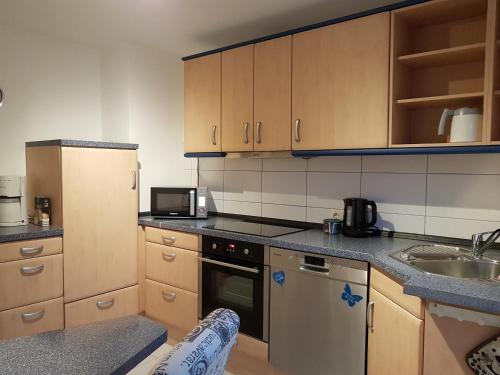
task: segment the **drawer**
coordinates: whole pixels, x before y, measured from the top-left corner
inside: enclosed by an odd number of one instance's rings
[[[198,323],[197,315],[198,313],[198,294],[187,291],[150,280],[146,280],[146,315],[158,320],[189,331],[193,329]]]
[[[64,329],[63,300],[62,298],[55,299],[34,304],[0,312],[0,340],[21,336],[26,336],[47,331]]]
[[[151,243],[146,243],[146,278],[167,284],[196,293],[198,292],[198,252]]]
[[[136,284],[135,286],[130,287],[88,298],[78,301],[66,304],[64,305],[66,328],[99,321],[138,314],[139,312],[139,289]]]
[[[405,294],[404,295],[402,283],[398,280],[377,269],[372,266],[370,274],[370,283],[371,287],[416,317],[420,319],[424,319],[424,303],[420,298]]]
[[[60,297],[63,295],[63,254],[49,256],[10,262],[0,263],[0,311]]]
[[[19,260],[36,257],[58,254],[62,252],[62,237],[52,237],[54,238],[49,238],[37,240],[11,242],[0,244],[0,263],[5,262]]]
[[[175,247],[182,248],[195,251],[199,251],[198,235],[182,232],[168,230],[150,227],[145,228],[146,237],[146,241]]]

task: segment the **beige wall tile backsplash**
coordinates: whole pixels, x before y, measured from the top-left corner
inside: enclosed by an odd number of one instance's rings
[[[359,196],[376,201],[379,210],[377,225],[386,230],[464,238],[469,238],[472,233],[500,228],[500,155],[493,154],[476,155],[439,155],[324,157],[308,159],[229,159],[219,158],[199,160],[199,185],[209,187],[209,209],[214,211],[321,223],[324,218],[342,215],[343,198]]]

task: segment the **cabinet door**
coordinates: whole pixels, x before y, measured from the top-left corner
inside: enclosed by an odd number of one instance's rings
[[[249,45],[244,47],[234,49],[222,52],[222,150],[227,152],[242,151],[253,151],[253,95],[254,65],[253,63],[254,45]]]
[[[386,12],[341,23],[293,35],[292,122],[292,148],[297,150],[387,147],[388,129],[389,47],[390,15]]]
[[[408,375],[422,375],[423,347],[423,334],[424,324],[422,320],[417,318],[372,288],[370,288],[370,302],[374,302],[372,319],[373,328],[368,330],[368,356],[367,375],[399,375],[403,374]]]
[[[63,241],[64,255],[64,292],[65,302],[72,301],[137,284],[137,244],[138,206],[137,183],[137,152],[133,150],[123,150],[70,148],[64,147],[62,151],[63,219],[64,231]]]
[[[278,151],[291,149],[291,136],[290,132],[291,116],[291,102],[292,36],[286,36],[281,38],[271,40],[255,44],[254,74],[254,150],[259,151]]]
[[[184,65],[184,143],[185,152],[221,152],[221,54],[217,53],[210,55],[186,61]]]

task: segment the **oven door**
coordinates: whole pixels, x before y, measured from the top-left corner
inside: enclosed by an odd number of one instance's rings
[[[240,318],[240,332],[268,342],[268,317],[269,289],[268,266],[251,264],[232,261],[228,263],[227,259],[205,255],[201,260],[202,275],[201,286],[201,318],[205,317],[212,311],[218,308],[227,308],[236,312]]]
[[[196,198],[197,193],[195,188],[159,188],[151,187],[151,215],[157,217],[192,217],[196,216]]]

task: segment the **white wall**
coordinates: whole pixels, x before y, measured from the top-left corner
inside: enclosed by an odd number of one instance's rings
[[[308,159],[200,159],[199,184],[210,188],[209,204],[212,211],[278,218],[321,223],[324,218],[331,217],[335,214],[342,215],[343,199],[351,196],[372,199],[377,203],[379,214],[377,225],[386,230],[463,238],[470,238],[471,234],[500,228],[500,154],[484,154],[480,155],[447,155],[324,157]]]
[[[178,57],[137,45],[121,46],[117,51],[105,55],[103,59],[103,118],[103,131],[105,140],[124,140],[139,144],[139,160],[141,165],[140,178],[140,211],[150,211],[150,186],[164,186],[197,185],[197,160],[185,159],[183,155],[183,65]]]
[[[98,51],[82,45],[48,39],[41,36],[17,30],[0,28],[0,86],[5,93],[4,104],[0,109],[0,175],[13,174],[25,174],[24,142],[28,141],[59,138],[85,139],[100,140],[102,135],[101,122],[101,57]]]

